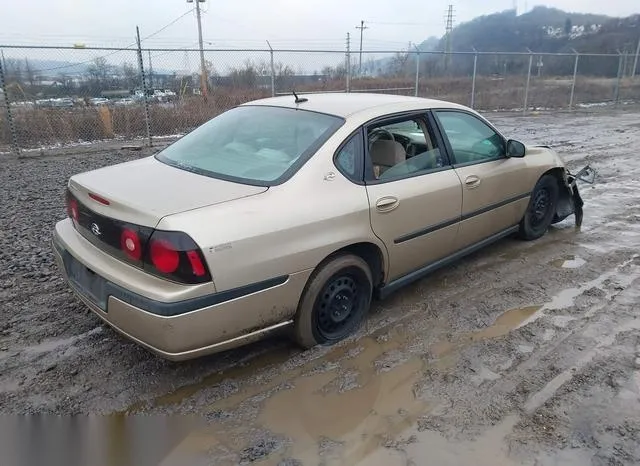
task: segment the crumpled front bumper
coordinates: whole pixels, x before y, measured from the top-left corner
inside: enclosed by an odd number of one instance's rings
[[[565,219],[572,214],[574,214],[576,227],[581,227],[584,215],[583,210],[584,202],[580,194],[577,184],[579,180],[592,185],[595,181],[596,171],[588,165],[573,175],[569,170],[565,170],[565,189],[560,194],[558,201],[558,206],[556,214],[552,223],[557,223]]]

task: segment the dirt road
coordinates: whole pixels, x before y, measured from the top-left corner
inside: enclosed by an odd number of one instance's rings
[[[541,465],[572,464],[623,465],[640,463],[640,144],[640,112],[622,111],[612,114],[493,116],[493,120],[507,133],[528,142],[548,144],[560,151],[572,169],[590,162],[599,173],[597,186],[581,186],[586,208],[583,227],[577,231],[571,218],[553,228],[541,241],[529,243],[508,239],[434,274],[378,304],[359,335],[337,346],[302,352],[282,338],[187,363],[169,363],[128,342],[100,324],[67,289],[55,269],[49,244],[53,223],[65,215],[61,190],[72,173],[137,157],[141,154],[120,151],[20,160],[3,160],[0,177],[0,411],[7,413],[101,413],[122,416],[137,413],[189,413],[204,416],[205,424],[182,438],[163,464],[233,464],[246,463],[291,465]]]

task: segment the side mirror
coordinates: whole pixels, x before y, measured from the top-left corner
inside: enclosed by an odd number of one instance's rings
[[[518,141],[514,140],[509,140],[507,143],[507,157],[520,158],[525,157],[526,149],[524,144]]]

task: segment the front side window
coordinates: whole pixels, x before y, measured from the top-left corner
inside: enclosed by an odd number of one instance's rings
[[[429,129],[427,121],[421,117],[408,117],[407,119],[369,127],[367,131],[368,149],[370,163],[373,169],[373,179],[381,181],[385,181],[413,176],[418,174],[440,169],[446,164],[444,160],[432,131]]]
[[[343,124],[343,118],[314,112],[289,108],[261,106],[240,106],[221,114],[193,131],[166,148],[157,155],[157,159],[175,167],[214,177],[253,184],[268,185],[276,182],[297,169],[311,155]]]
[[[453,111],[435,111],[437,117],[451,146],[456,164],[461,164],[493,160],[506,156],[505,143],[502,137],[481,120],[472,115],[466,113]]]

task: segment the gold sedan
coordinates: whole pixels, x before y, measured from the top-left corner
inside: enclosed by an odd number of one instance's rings
[[[66,191],[68,218],[56,224],[53,242],[56,258],[71,287],[94,313],[120,333],[167,359],[183,360],[228,349],[286,328],[302,347],[335,343],[355,332],[366,316],[373,296],[381,298],[432,271],[511,234],[531,241],[544,235],[550,225],[574,214],[580,223],[583,203],[562,159],[548,147],[526,146],[501,134],[482,116],[463,105],[411,97],[370,94],[319,94],[306,97],[286,96],[250,102],[221,114],[153,156],[72,176]]]

